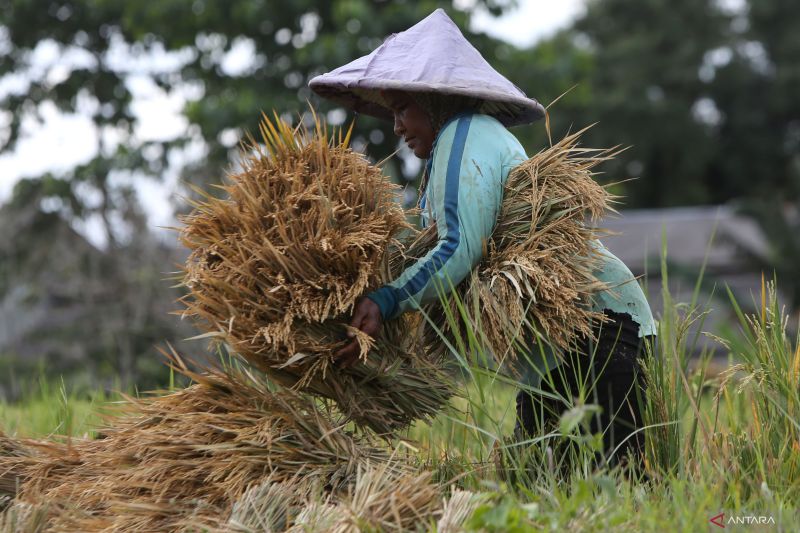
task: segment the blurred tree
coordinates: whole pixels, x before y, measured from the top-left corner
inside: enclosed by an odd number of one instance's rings
[[[585,111],[592,106],[591,87],[586,81],[591,75],[594,58],[591,50],[582,45],[572,29],[564,29],[530,49],[519,49],[504,43],[494,47],[493,65],[519,87],[548,108],[550,132],[555,143],[567,132],[589,126],[591,122]],[[549,144],[546,127],[541,121],[533,124],[516,128],[512,131],[520,139],[528,154],[532,155]]]
[[[309,78],[370,51],[389,33],[403,30],[443,4],[487,60],[546,105],[576,85],[551,111],[554,136],[598,121],[585,142],[599,146],[625,145],[633,147],[605,169],[610,179],[641,178],[625,186],[626,205],[634,207],[722,202],[751,194],[755,175],[761,195],[795,198],[800,187],[798,81],[797,3],[786,0],[752,0],[742,10],[714,0],[588,0],[586,14],[570,28],[526,51],[466,29],[473,10],[484,7],[497,15],[514,2],[499,0],[460,2],[465,11],[454,10],[449,2],[389,0],[298,1],[287,4],[267,1],[163,0],[157,3],[118,2],[111,0],[11,0],[0,7],[0,75],[25,80],[24,87],[3,95],[5,135],[0,135],[0,150],[12,150],[24,122],[51,103],[63,110],[89,113],[98,127],[99,153],[95,162],[65,176],[71,187],[85,192],[74,197],[83,204],[89,190],[103,202],[77,216],[99,215],[104,221],[120,218],[114,199],[119,170],[162,176],[171,158],[192,141],[206,150],[186,171],[186,177],[199,183],[218,179],[221,169],[232,160],[242,131],[255,129],[260,111],[303,112],[310,97],[334,124],[343,122],[348,115],[313,97],[305,86]],[[168,94],[186,98],[187,127],[175,139],[157,140],[140,135],[131,105],[135,86],[144,76]],[[389,124],[366,117],[357,118],[355,144],[380,160],[398,147]],[[515,130],[531,153],[545,142],[544,130],[539,124]],[[413,179],[415,167],[394,159],[387,168],[393,176]],[[34,60],[48,50],[57,57],[43,68]],[[114,243],[116,223],[106,227],[107,241]]]
[[[0,398],[14,398],[23,393],[30,380],[24,376],[39,368],[51,380],[65,374],[73,385],[78,384],[132,387],[134,383],[141,387],[151,388],[165,383],[168,373],[154,356],[154,345],[169,342],[183,350],[191,347],[180,340],[193,334],[189,326],[167,318],[177,294],[162,282],[166,265],[179,261],[182,252],[159,241],[144,228],[144,218],[134,198],[128,195],[128,220],[136,221],[137,235],[111,252],[97,249],[74,229],[61,211],[69,208],[69,183],[50,175],[40,179],[26,179],[17,183],[13,200],[0,208],[0,225],[14,238],[0,240],[0,351]]]
[[[746,8],[733,19],[728,46],[720,51],[724,61],[713,73],[712,87],[714,98],[723,118],[718,131],[721,153],[712,172],[715,188],[735,197],[755,198],[760,202],[776,200],[796,202],[800,196],[800,102],[797,97],[800,89],[800,3],[783,0],[750,0]]]
[[[630,177],[640,178],[626,187],[627,205],[651,207],[705,203],[713,198],[708,172],[720,152],[715,137],[719,119],[710,88],[700,74],[708,53],[725,45],[730,18],[715,0],[596,0],[588,2],[586,14],[575,24],[577,38],[593,55],[592,69],[586,80],[577,80],[589,86],[588,106],[582,110],[583,122],[600,122],[587,138],[587,143],[603,146],[624,145],[632,148],[605,169],[615,179]]]
[[[180,327],[169,321],[170,332],[156,329],[153,323],[167,324],[167,316],[152,313],[175,295],[161,279],[165,256],[148,233],[133,185],[137,180],[163,178],[171,163],[185,164],[184,177],[196,183],[217,182],[236,155],[238,140],[245,131],[256,131],[261,112],[276,110],[292,120],[308,109],[307,99],[314,101],[333,124],[344,124],[348,114],[314,98],[307,88],[308,79],[375,49],[388,34],[406,29],[438,7],[444,7],[463,29],[477,7],[498,14],[514,0],[476,0],[460,11],[445,1],[359,0],[277,2],[273,0],[161,0],[157,2],[120,2],[116,0],[10,0],[0,4],[0,110],[0,154],[13,151],[18,141],[45,124],[52,109],[89,116],[97,129],[96,156],[88,162],[55,176],[31,177],[18,185],[4,216],[15,221],[26,210],[39,214],[30,219],[48,222],[27,225],[0,259],[0,269],[10,269],[11,257],[41,256],[58,219],[74,228],[90,224],[100,227],[107,249],[94,251],[86,242],[66,247],[84,250],[103,268],[69,274],[101,288],[85,294],[101,294],[89,319],[86,310],[65,314],[75,320],[61,325],[78,336],[87,335],[84,353],[107,362],[129,382],[137,381],[138,356],[152,353],[153,334],[174,341]],[[136,91],[143,86],[186,101],[186,127],[176,136],[143,134],[134,106]],[[64,275],[57,258],[47,254],[48,261],[28,263],[7,278],[8,286],[0,288],[0,299],[8,297],[14,285],[39,286],[22,301],[5,299],[10,312],[38,309],[52,300],[53,276]],[[394,152],[398,144],[389,123],[359,116],[354,137],[357,149],[369,145],[369,153],[377,159]],[[25,339],[54,336],[52,325],[44,321],[40,330],[26,329]],[[415,177],[395,160],[386,170],[396,178]],[[487,36],[472,35],[483,49],[498,44]],[[56,361],[58,344],[43,349]],[[202,155],[192,160],[186,154],[189,146]],[[69,241],[78,241],[80,236],[64,228]],[[64,260],[64,264],[79,264],[81,260]],[[76,288],[70,298],[82,293]]]
[[[481,0],[472,2],[465,11],[452,10],[452,2],[388,0],[295,1],[164,0],[157,2],[118,2],[114,0],[11,0],[0,7],[1,39],[6,42],[0,49],[0,73],[27,77],[27,88],[5,96],[4,107],[9,110],[8,133],[0,146],[3,151],[13,149],[25,117],[40,115],[42,106],[51,101],[64,112],[88,112],[100,131],[98,159],[106,161],[109,171],[133,169],[155,175],[163,173],[171,149],[193,140],[206,142],[206,156],[186,175],[196,182],[217,178],[244,130],[256,131],[261,110],[285,113],[288,118],[306,110],[309,98],[320,104],[324,112],[332,111],[327,102],[317,102],[307,87],[308,79],[373,50],[388,34],[406,29],[438,7],[446,7],[459,26],[466,28],[471,12],[480,6],[497,15],[514,0]],[[191,124],[182,135],[168,141],[144,141],[137,133],[131,84],[144,74],[168,94],[185,96],[188,100],[185,113]],[[388,124],[362,116],[356,123],[356,146],[370,145],[370,153],[379,159],[395,151],[397,143]],[[70,176],[70,183],[88,182],[105,197],[110,198],[107,173],[85,175],[77,173]],[[36,50],[56,48],[59,59],[44,69],[33,64]],[[113,138],[121,139],[128,157],[119,158]],[[332,123],[343,123],[346,115],[338,111],[327,115]],[[485,46],[494,41],[484,36],[479,39]],[[165,61],[173,67],[158,67]]]
[[[748,0],[745,9],[735,15],[730,30],[730,43],[722,52],[723,60],[713,74],[712,86],[715,100],[723,118],[718,131],[720,152],[710,176],[716,189],[725,192],[716,198],[739,197],[738,204],[742,213],[751,216],[760,226],[768,241],[766,256],[743,252],[753,265],[769,277],[774,273],[782,293],[791,308],[800,310],[800,281],[796,274],[800,267],[800,220],[797,215],[800,196],[800,101],[797,97],[800,91],[800,3],[787,0]]]
[[[743,197],[777,198],[796,201],[800,192],[800,110],[796,97],[800,90],[800,42],[796,39],[800,28],[800,3],[783,0],[750,0],[739,5],[711,0],[643,0],[589,0],[585,15],[575,23],[573,39],[591,54],[591,73],[575,82],[586,84],[589,95],[584,101],[587,105],[579,111],[583,122],[600,122],[587,137],[587,143],[605,146],[621,144],[632,148],[605,169],[612,178],[640,178],[625,186],[626,204],[635,208],[699,204],[716,204]]]

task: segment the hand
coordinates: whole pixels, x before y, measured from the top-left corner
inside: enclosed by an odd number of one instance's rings
[[[352,319],[350,324],[352,327],[360,330],[374,338],[379,333],[382,326],[382,316],[379,306],[369,298],[363,297],[357,301],[354,310]],[[342,368],[346,368],[352,366],[358,359],[360,351],[360,345],[352,332],[348,332],[348,337],[354,339],[334,354],[334,361]]]

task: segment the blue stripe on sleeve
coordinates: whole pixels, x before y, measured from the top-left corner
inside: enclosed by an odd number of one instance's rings
[[[458,218],[458,201],[460,168],[472,116],[467,116],[459,119],[449,157],[446,175],[444,207],[447,231],[446,239],[440,248],[398,292],[404,300],[420,291],[429,281],[434,274],[439,271],[455,252],[460,240],[460,230]]]

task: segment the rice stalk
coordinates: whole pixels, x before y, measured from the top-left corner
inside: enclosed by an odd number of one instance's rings
[[[800,337],[791,334],[788,328],[789,314],[783,306],[774,281],[766,281],[762,273],[760,307],[755,313],[746,314],[728,288],[730,301],[739,322],[740,334],[727,339],[731,352],[741,363],[728,370],[715,399],[717,410],[722,396],[736,398],[726,403],[739,406],[741,419],[751,419],[752,424],[732,427],[729,433],[717,436],[717,447],[730,450],[728,456],[717,450],[721,463],[735,475],[744,492],[757,493],[764,485],[770,489],[778,488],[785,497],[796,497],[800,484],[800,390],[797,379],[800,362]]]
[[[438,360],[425,354],[407,331],[406,319],[390,322],[376,340],[359,334],[360,363],[347,370],[334,366],[334,352],[346,345],[350,314],[359,297],[389,281],[389,256],[401,233],[411,229],[396,198],[398,190],[369,160],[347,147],[349,135],[329,134],[317,117],[314,131],[265,118],[261,126],[261,145],[251,138],[243,153],[242,170],[229,176],[226,184],[220,186],[221,198],[202,192],[203,199],[193,202],[194,211],[182,219],[181,241],[190,251],[182,281],[187,288],[182,316],[192,318],[208,337],[225,344],[251,364],[283,385],[333,399],[348,416],[380,433],[388,433],[421,418],[431,418],[453,393]]]
[[[180,391],[144,399],[130,398],[119,406],[98,440],[74,439],[66,442],[22,440],[18,443],[27,453],[0,457],[0,472],[13,477],[17,490],[14,504],[49,504],[47,530],[81,531],[171,531],[215,529],[225,526],[235,503],[253,487],[268,481],[275,483],[289,482],[299,477],[333,490],[354,480],[361,462],[385,461],[386,453],[380,448],[341,429],[342,423],[311,399],[286,390],[272,393],[267,382],[255,374],[231,369],[200,374],[182,370],[198,383]]]
[[[342,491],[332,494],[326,501],[312,500],[298,515],[293,524],[287,531],[294,533],[317,531],[325,531],[331,533],[352,533],[382,531],[427,531],[436,521],[441,509],[440,487],[432,481],[431,472],[416,473],[398,468],[394,460],[381,463],[365,463],[360,467],[355,479],[346,492]]]
[[[468,491],[458,489],[454,489],[450,497],[444,502],[441,517],[437,523],[436,529],[437,533],[457,533],[463,530],[463,525],[481,503],[483,498],[478,494]]]
[[[431,318],[423,325],[425,343],[436,354],[448,351],[442,337],[461,349],[487,351],[500,361],[540,342],[561,349],[573,349],[578,337],[593,336],[591,323],[604,322],[603,314],[591,310],[590,300],[595,291],[610,289],[596,278],[601,259],[595,243],[601,232],[593,223],[611,209],[614,197],[592,178],[594,167],[614,156],[618,151],[591,149],[578,146],[582,130],[565,137],[512,170],[506,183],[499,217],[481,263],[456,287],[441,287],[442,303],[426,307],[426,315]],[[438,239],[435,226],[423,232],[400,253],[395,255],[392,266],[396,275],[430,249]]]

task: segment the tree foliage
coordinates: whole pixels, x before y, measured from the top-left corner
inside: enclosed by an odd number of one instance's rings
[[[276,110],[295,118],[311,103],[336,124],[353,118],[309,93],[307,80],[373,50],[389,34],[404,30],[440,6],[444,8],[488,61],[527,93],[549,106],[552,139],[597,121],[584,142],[597,147],[630,146],[615,162],[604,167],[608,181],[616,181],[628,207],[651,207],[725,202],[735,198],[758,198],[762,206],[774,200],[794,202],[800,193],[800,39],[800,4],[791,0],[745,0],[740,4],[710,0],[587,0],[585,13],[570,26],[525,50],[469,29],[476,8],[499,14],[514,4],[514,0],[475,0],[456,10],[450,1],[352,0],[278,2],[274,0],[161,0],[157,2],[121,2],[117,0],[10,0],[0,3],[0,109],[0,154],[10,153],[31,129],[43,127],[49,108],[90,117],[98,130],[95,158],[65,172],[31,177],[17,188],[14,204],[40,210],[43,201],[73,225],[93,221],[103,229],[118,280],[138,261],[139,237],[144,238],[143,207],[136,204],[135,183],[148,179],[160,180],[181,168],[185,179],[200,184],[218,180],[236,157],[238,138],[255,129],[262,111]],[[135,108],[137,88],[143,85],[185,101],[185,125],[177,135],[144,135]],[[360,115],[355,121],[354,142],[378,161],[399,148],[388,123]],[[531,155],[549,143],[543,123],[514,129]],[[418,167],[394,157],[385,169],[398,180],[415,180]]]
[[[526,50],[469,30],[470,15],[479,7],[499,13],[512,2],[484,0],[463,11],[439,1],[361,0],[278,2],[271,1],[171,0],[149,3],[102,0],[10,0],[0,8],[5,43],[0,49],[0,73],[28,76],[26,88],[3,97],[8,114],[4,151],[13,149],[25,117],[37,114],[47,101],[64,111],[88,113],[101,132],[98,158],[106,162],[65,174],[70,183],[85,182],[103,192],[110,173],[122,170],[161,176],[168,164],[170,151],[192,140],[204,142],[207,150],[184,174],[198,183],[217,178],[235,154],[239,135],[255,128],[261,111],[277,110],[292,115],[305,111],[307,99],[328,113],[332,106],[315,98],[306,87],[308,79],[373,50],[388,34],[406,29],[438,7],[445,7],[471,41],[495,67],[546,106],[573,87],[551,110],[553,135],[598,121],[588,141],[601,145],[631,145],[629,152],[607,169],[614,179],[639,178],[625,189],[632,207],[714,203],[750,194],[755,175],[760,177],[759,190],[765,195],[797,195],[798,172],[798,83],[797,5],[786,0],[747,1],[742,11],[713,0],[589,0],[585,14],[570,27]],[[186,131],[172,139],[144,139],[137,135],[131,78],[148,76],[166,93],[186,96]],[[367,117],[357,117],[356,142],[378,160],[394,152],[398,145],[389,124]],[[532,153],[547,141],[540,124],[515,130]],[[57,46],[59,60],[44,70],[31,64],[36,49]],[[239,66],[231,63],[233,56],[252,58]],[[341,123],[347,116],[334,111],[329,118]],[[400,163],[389,170],[399,178],[403,173]]]

